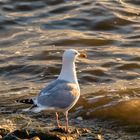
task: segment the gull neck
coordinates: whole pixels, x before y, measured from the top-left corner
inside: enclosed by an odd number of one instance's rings
[[[61,71],[59,76],[58,79],[64,80],[69,82],[76,83],[78,84],[77,75],[76,74],[75,61],[73,60],[74,61],[68,60],[63,59],[63,61]]]

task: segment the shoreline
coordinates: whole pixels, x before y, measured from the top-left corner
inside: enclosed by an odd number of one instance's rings
[[[123,140],[135,140],[139,139],[140,135],[140,133],[129,133],[125,131],[119,127],[114,128],[107,122],[109,121],[103,122],[96,119],[89,119],[85,120],[79,117],[78,119],[78,117],[74,119],[71,113],[70,112],[70,117],[69,122],[71,133],[67,134],[61,131],[62,132],[58,132],[56,131],[56,135],[65,136],[65,137],[69,136],[73,138],[73,139],[82,140],[90,139],[105,140],[118,140],[116,139]],[[47,115],[47,117],[44,113],[34,114],[29,113],[23,114],[18,114],[15,113],[11,114],[0,114],[1,119],[0,122],[0,131],[1,129],[5,129],[8,130],[11,134],[11,132],[18,131],[23,132],[21,131],[26,130],[30,132],[30,130],[33,130],[36,134],[40,133],[40,131],[46,135],[47,132],[49,132],[55,128],[55,120],[53,116],[53,115]],[[62,118],[60,122],[63,124],[65,124],[65,122],[63,118]],[[55,133],[51,131],[51,135],[54,135]]]

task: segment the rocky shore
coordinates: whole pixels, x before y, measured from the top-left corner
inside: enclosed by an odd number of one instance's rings
[[[1,118],[0,123],[0,139],[5,140],[56,140],[139,140],[139,134],[133,134],[127,133],[123,131],[119,128],[114,129],[105,122],[100,122],[96,120],[85,120],[81,117],[73,118],[70,114],[70,119],[69,121],[70,125],[69,132],[67,133],[62,129],[56,129],[54,126],[55,122],[52,115],[48,115],[47,117],[41,113],[42,114],[16,114],[12,113],[14,114],[1,114],[0,117]],[[65,122],[62,118],[61,121],[62,125]]]
[[[102,136],[100,134],[96,134],[92,132],[88,129],[83,129],[77,128],[79,129],[73,129],[71,132],[67,133],[63,131],[63,129],[46,130],[46,132],[44,129],[44,131],[32,129],[26,129],[16,130],[10,133],[10,131],[6,129],[2,129],[1,127],[0,132],[0,133],[2,140],[20,140],[24,139],[29,140],[74,140],[78,139],[83,140],[89,139],[90,140],[102,140]]]
[[[0,132],[0,138],[3,140],[25,140],[77,140],[75,139],[84,140],[88,139],[91,140],[102,140],[102,135],[97,131],[93,131],[93,129],[91,128],[82,127],[70,126],[69,131],[70,132],[66,132],[63,127],[60,129],[58,129],[53,126],[54,120],[51,119],[51,116],[49,116],[49,118],[44,119],[43,115],[41,118],[40,116],[35,114],[35,116],[32,115],[32,118],[29,116],[21,114],[13,114],[11,115],[4,115],[3,118],[3,122],[1,119]],[[81,118],[77,118],[75,122],[74,120],[71,121],[77,125],[80,124]],[[38,120],[36,120],[37,118],[38,116]]]

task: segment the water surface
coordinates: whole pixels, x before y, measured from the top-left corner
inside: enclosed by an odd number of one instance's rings
[[[0,3],[0,100],[1,112],[9,111],[20,108],[20,106],[14,103],[14,99],[23,98],[27,96],[34,96],[49,82],[57,77],[60,71],[61,65],[61,57],[64,50],[69,48],[73,48],[87,53],[88,57],[87,59],[80,60],[77,64],[77,72],[79,81],[81,88],[81,97],[76,107],[73,111],[78,116],[91,119],[95,118],[109,120],[114,120],[116,125],[118,121],[122,121],[124,124],[137,127],[140,123],[140,42],[140,4],[139,0],[100,0],[82,0],[78,1],[70,0],[35,0],[24,0],[20,1],[16,0],[1,0]]]

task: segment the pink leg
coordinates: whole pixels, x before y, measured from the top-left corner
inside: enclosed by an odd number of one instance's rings
[[[68,122],[68,110],[65,114],[66,118],[66,127],[65,129],[68,133],[68,125],[69,127]]]
[[[59,123],[58,117],[59,117],[58,113],[56,111],[55,115],[56,113],[56,119],[57,127],[60,128],[61,128],[60,124]]]

